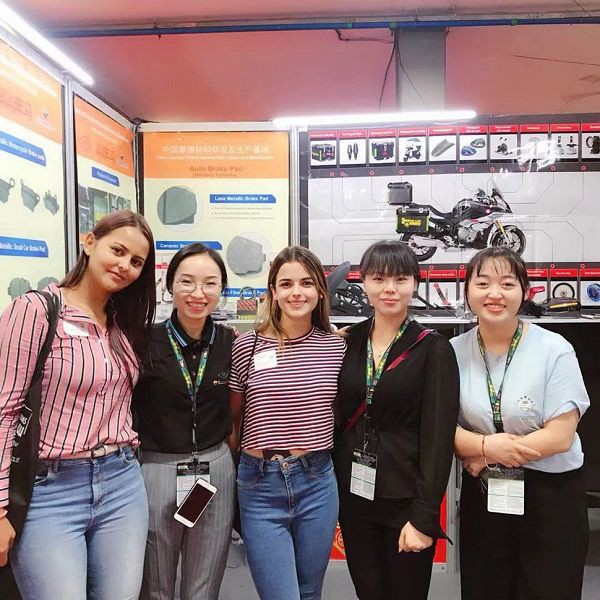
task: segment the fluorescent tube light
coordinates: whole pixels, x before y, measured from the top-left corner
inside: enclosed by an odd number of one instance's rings
[[[322,115],[287,117],[281,117],[273,119],[273,123],[277,128],[284,129],[294,126],[324,126],[370,124],[384,123],[389,124],[406,122],[429,121],[463,121],[475,118],[477,114],[474,110],[459,110],[455,111],[428,111],[350,114],[338,115]]]
[[[0,23],[6,26],[18,34],[41,51],[45,55],[54,62],[62,67],[84,84],[92,86],[94,82],[92,77],[65,54],[37,31],[22,18],[4,3],[0,1]]]

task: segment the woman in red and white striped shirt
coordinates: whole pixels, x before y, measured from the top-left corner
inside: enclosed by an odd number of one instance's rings
[[[25,524],[9,557],[23,600],[80,600],[87,597],[105,600],[136,600],[140,589],[148,518],[146,497],[142,477],[134,453],[138,438],[132,428],[130,405],[132,389],[138,377],[138,357],[154,313],[154,244],[152,234],[143,217],[130,211],[118,211],[103,218],[85,238],[78,262],[59,285],[51,285],[47,291],[59,297],[61,307],[55,335],[42,377],[39,466]],[[16,299],[0,316],[0,565],[5,564],[15,533],[10,521],[9,472],[16,426],[32,377],[35,363],[48,329],[45,298],[32,292]]]
[[[316,600],[320,597],[338,514],[338,495],[330,454],[333,443],[333,403],[345,347],[344,339],[331,333],[328,298],[322,265],[313,253],[303,247],[288,247],[279,253],[270,267],[266,305],[266,318],[256,331],[241,336],[234,342],[230,383],[230,395],[234,425],[232,445],[236,449],[243,407],[244,415],[241,436],[241,453],[237,484],[244,540],[251,572],[261,600]]]

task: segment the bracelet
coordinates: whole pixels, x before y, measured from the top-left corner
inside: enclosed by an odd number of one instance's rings
[[[485,454],[485,440],[486,436],[483,434],[482,433],[482,438],[481,449],[482,455],[484,459],[485,464],[488,469],[490,468],[488,464],[486,455]]]

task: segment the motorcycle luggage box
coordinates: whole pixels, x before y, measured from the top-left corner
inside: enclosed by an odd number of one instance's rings
[[[397,233],[425,233],[428,231],[429,223],[429,209],[425,207],[419,207],[401,206],[396,210],[397,220],[397,225],[396,229]]]
[[[390,182],[388,185],[388,204],[393,205],[410,205],[412,202],[412,184],[409,182]]]

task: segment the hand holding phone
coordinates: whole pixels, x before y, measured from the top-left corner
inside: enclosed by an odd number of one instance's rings
[[[190,528],[194,526],[216,493],[218,489],[203,479],[199,478],[195,483],[174,514],[175,519]]]

